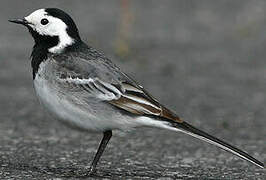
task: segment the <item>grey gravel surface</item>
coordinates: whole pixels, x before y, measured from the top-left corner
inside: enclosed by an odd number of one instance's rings
[[[83,175],[89,166],[101,138],[101,134],[91,134],[71,129],[50,118],[39,104],[33,89],[29,56],[33,42],[26,29],[8,23],[7,18],[20,17],[42,7],[59,7],[70,13],[77,23],[84,41],[101,50],[110,57],[125,71],[136,79],[159,100],[190,123],[245,150],[258,159],[265,163],[266,159],[266,53],[266,1],[261,0],[253,1],[240,0],[230,1],[168,1],[130,1],[128,6],[120,1],[51,1],[29,1],[1,0],[0,5],[0,151],[0,179],[87,179]],[[125,134],[115,133],[98,166],[98,170],[94,178],[121,179],[266,179],[265,171],[226,152],[186,135],[157,129],[142,128]]]

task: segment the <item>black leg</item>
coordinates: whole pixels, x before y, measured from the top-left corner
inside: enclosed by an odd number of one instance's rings
[[[95,156],[91,165],[90,172],[90,174],[93,174],[95,172],[97,164],[105,149],[108,143],[112,136],[112,131],[110,130],[108,131],[107,131],[103,133],[103,137],[101,141],[100,145]]]

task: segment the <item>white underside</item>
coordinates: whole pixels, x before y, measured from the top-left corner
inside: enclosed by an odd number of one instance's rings
[[[114,129],[123,130],[129,130],[135,127],[144,126],[149,126],[166,128],[167,126],[165,122],[154,120],[148,117],[140,117],[136,118],[132,116],[128,116],[121,114],[121,112],[117,110],[114,110],[112,106],[106,103],[102,102],[102,106],[98,107],[94,104],[89,102],[85,103],[77,97],[72,96],[65,89],[65,93],[60,89],[56,88],[56,86],[45,78],[44,78],[45,61],[40,66],[37,74],[34,80],[34,86],[38,97],[41,103],[52,115],[54,117],[68,124],[90,131],[97,131],[116,130]]]

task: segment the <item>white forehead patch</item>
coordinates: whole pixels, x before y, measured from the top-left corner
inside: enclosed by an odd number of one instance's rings
[[[35,11],[26,17],[24,18],[30,23],[29,25],[32,29],[38,33],[38,34],[48,36],[58,36],[59,38],[59,43],[55,46],[49,49],[49,52],[54,53],[60,53],[66,47],[74,43],[74,39],[70,37],[67,33],[67,26],[61,19],[51,16],[49,16],[45,10],[46,9],[40,9]],[[44,25],[41,24],[41,20],[43,19],[46,18],[49,22],[48,24]]]

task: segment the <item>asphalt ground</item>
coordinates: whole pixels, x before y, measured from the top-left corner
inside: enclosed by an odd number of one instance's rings
[[[262,0],[252,1],[245,0],[225,1],[183,1],[167,0],[158,2],[152,1],[82,1],[38,1],[30,0],[24,1],[0,0],[0,13],[0,179],[90,179],[83,176],[90,164],[102,135],[85,133],[67,127],[49,117],[40,105],[34,93],[29,58],[33,42],[25,28],[8,23],[8,18],[22,17],[39,8],[48,7],[58,7],[68,12],[75,21],[85,42],[101,50],[126,72],[132,76],[160,101],[190,123],[248,152],[253,156],[265,163],[266,159],[266,93],[266,15],[266,2]],[[99,164],[95,179],[210,179],[266,179],[265,171],[227,152],[183,134],[148,128],[140,128],[126,134],[115,133]]]

